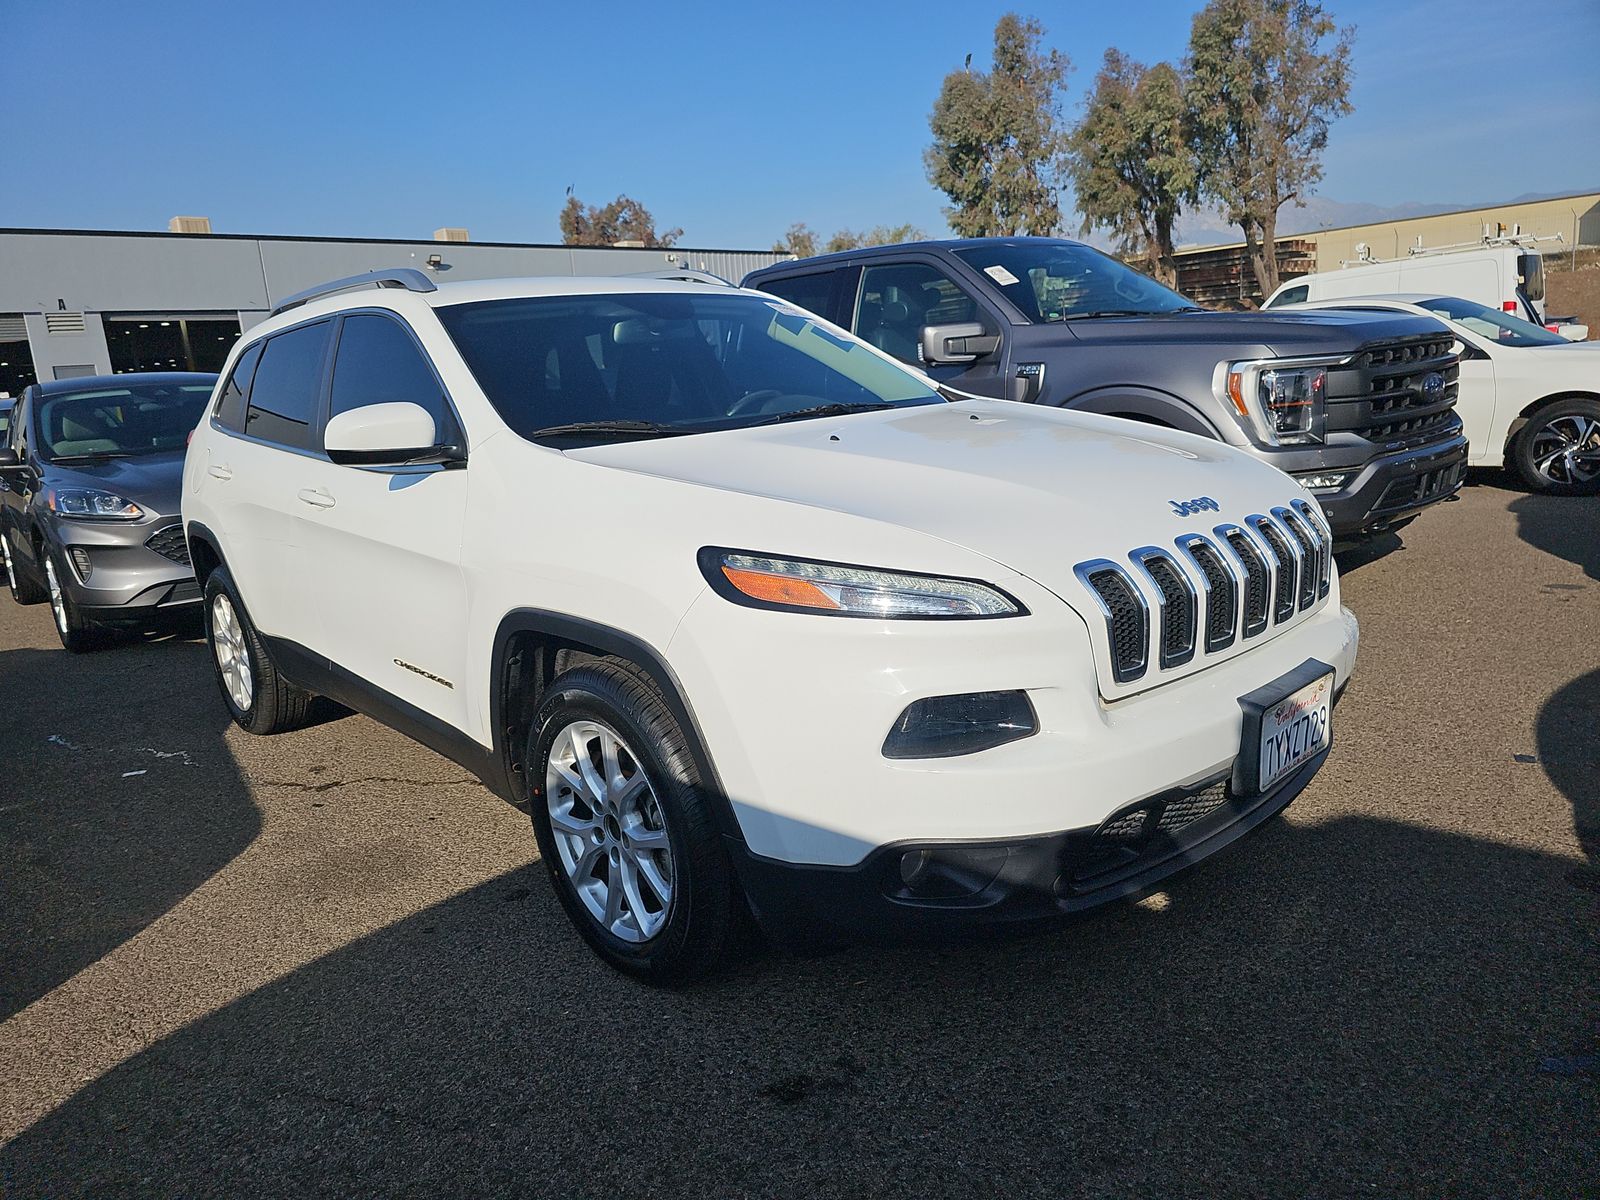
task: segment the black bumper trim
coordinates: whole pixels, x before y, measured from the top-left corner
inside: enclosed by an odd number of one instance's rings
[[[859,864],[847,867],[787,863],[754,854],[731,838],[727,843],[751,906],[763,929],[779,940],[805,940],[819,934],[854,941],[941,941],[1007,928],[1020,929],[1073,917],[1108,903],[1146,893],[1176,873],[1226,848],[1285,809],[1306,786],[1327,759],[1326,749],[1266,795],[1228,798],[1220,805],[1173,836],[1155,833],[1146,851],[1124,866],[1074,878],[1074,864],[1084,862],[1097,833],[1122,813],[1136,807],[1199,794],[1226,781],[1227,774],[1125,807],[1097,826],[1051,834],[986,842],[904,842],[878,847]],[[1000,861],[991,881],[970,896],[924,901],[894,894],[902,855],[916,851],[993,852]]]
[[[1376,459],[1360,472],[1356,483],[1346,491],[1315,495],[1337,539],[1363,533],[1375,533],[1457,493],[1464,482],[1468,451],[1467,439],[1458,435],[1441,444],[1434,444]]]

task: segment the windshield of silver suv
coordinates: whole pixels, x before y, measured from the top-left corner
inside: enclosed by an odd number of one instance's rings
[[[213,390],[211,383],[187,384],[170,383],[101,387],[90,390],[48,393],[42,396],[36,413],[42,459],[55,461],[86,457],[134,457],[183,449]]]
[[[493,407],[512,429],[529,440],[646,437],[708,432],[788,420],[944,402],[927,383],[861,345],[837,335],[785,302],[745,294],[645,293],[523,298],[474,302],[438,308],[438,315]]]
[[[996,241],[975,247],[955,249],[954,253],[992,280],[1006,298],[1032,320],[1047,322],[1113,316],[1138,316],[1201,311],[1191,300],[1104,254],[1078,243],[1037,239]]]

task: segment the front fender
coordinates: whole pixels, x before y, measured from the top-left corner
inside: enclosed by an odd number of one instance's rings
[[[1173,394],[1150,388],[1122,386],[1100,389],[1050,402],[1071,410],[1146,420],[1219,441],[1227,440],[1216,424],[1191,403]]]

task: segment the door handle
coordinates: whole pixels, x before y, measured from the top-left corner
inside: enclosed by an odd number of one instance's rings
[[[231,470],[228,466],[220,464],[213,464],[208,466],[208,474],[219,480],[229,480],[232,476]]]
[[[304,503],[316,508],[326,509],[334,506],[337,502],[332,494],[321,488],[306,488],[300,490],[297,494],[298,499]]]

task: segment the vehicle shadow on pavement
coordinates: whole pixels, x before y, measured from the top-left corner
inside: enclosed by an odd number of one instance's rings
[[[519,868],[333,953],[187,1027],[93,1083],[0,1151],[0,1177],[16,1194],[325,1195],[373,1194],[722,1195],[1578,1195],[1600,1175],[1594,1139],[1594,1079],[1550,1067],[1593,1051],[1593,899],[1569,883],[1570,859],[1382,820],[1347,815],[1314,825],[1281,820],[1147,900],[1038,937],[948,948],[856,949],[816,960],[764,955],[719,981],[677,994],[634,985],[599,964],[568,927],[538,866]],[[1572,702],[1593,700],[1592,675]]]
[[[244,850],[257,835],[261,818],[222,738],[229,720],[214,687],[207,649],[179,630],[121,639],[105,651],[83,655],[26,647],[0,653],[0,833],[0,1022],[145,929]]]
[[[1561,688],[1541,709],[1536,728],[1539,763],[1552,782],[1572,801],[1574,831],[1589,864],[1568,874],[1570,883],[1600,895],[1600,669],[1596,669]],[[1597,1031],[1600,1035],[1600,1013],[1597,1013]]]
[[[1590,580],[1600,581],[1600,498],[1548,496],[1529,493],[1518,498],[1508,506],[1516,518],[1518,536],[1529,545],[1579,566]]]

